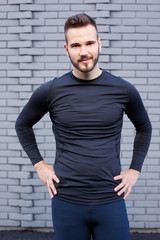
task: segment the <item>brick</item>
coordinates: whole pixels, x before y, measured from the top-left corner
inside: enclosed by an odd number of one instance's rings
[[[95,18],[96,17],[109,17],[109,11],[91,11],[87,12],[86,10],[86,14],[88,14],[90,16]],[[71,13],[69,12],[59,12],[60,19],[61,18],[67,18],[71,16]],[[78,14],[80,12],[74,12],[74,14]]]
[[[6,48],[7,45],[6,42],[0,42],[0,48]],[[4,59],[2,57],[1,61],[4,62]]]
[[[84,0],[84,3],[97,3],[97,0]],[[100,0],[101,3],[109,3],[111,1],[109,0]],[[63,1],[64,1],[65,0],[63,0]],[[78,0],[78,2],[79,2],[79,1]],[[74,3],[75,3],[75,2],[74,1]]]
[[[19,92],[20,91],[21,92],[26,91],[24,92],[29,91],[29,93],[32,89],[31,86],[25,85],[16,85],[12,86],[8,86],[8,91],[15,92]]]
[[[140,26],[142,27],[139,26],[137,27],[136,28],[136,32],[145,33],[157,33],[159,31],[159,27],[149,26]]]
[[[36,200],[39,199],[37,200],[44,199],[44,193],[34,193],[30,194],[22,193],[21,196],[22,199],[27,200]]]
[[[36,41],[44,40],[45,36],[44,38],[44,34],[36,34],[38,33],[34,34],[27,34],[23,33],[25,34],[20,34],[20,40],[38,40]]]
[[[28,214],[26,213],[31,214],[36,214],[37,212],[37,214],[41,213],[41,216],[42,218],[36,220],[41,220],[43,218],[44,221],[44,218],[42,217],[42,213],[44,217],[45,213],[45,207],[31,207],[33,208],[22,207],[21,212],[23,214]]]
[[[0,30],[1,35],[2,34],[7,33],[7,31],[6,27],[1,27]]]
[[[8,219],[8,213],[0,213],[0,219]]]
[[[157,216],[153,215],[140,215],[142,216],[136,215],[138,216],[134,216],[134,221],[141,221],[145,222],[150,221],[148,222],[152,221],[150,222],[154,221],[157,221]]]
[[[124,48],[123,50],[123,54],[126,55],[138,55],[142,56],[143,55],[147,55],[147,51],[148,53],[147,49],[141,48],[142,49],[138,48]]]
[[[41,27],[37,26],[34,31],[36,34],[35,35],[38,33],[55,33],[59,30],[57,30],[57,26],[43,26]]]
[[[20,185],[26,186],[30,185],[37,186],[42,185],[42,183],[40,179],[21,179],[20,183],[22,184]]]
[[[0,5],[5,4],[7,4],[7,0],[1,0]]]
[[[44,63],[20,63],[20,69],[41,69],[39,70],[44,69]]]
[[[35,12],[34,15],[35,18],[40,19],[50,19],[48,18],[54,19],[54,20],[59,22],[60,20],[61,22],[61,19],[57,19],[58,17],[58,13],[56,12]]]
[[[125,4],[122,6],[123,10],[124,11],[147,11],[147,5],[133,4]],[[149,9],[149,4],[148,7]]]
[[[48,47],[53,48],[58,47],[57,44],[57,42],[55,41],[37,41],[36,43],[35,41],[34,47],[37,48],[50,48]]]
[[[1,34],[0,37],[0,41],[5,41],[14,40],[18,40],[18,36],[14,34]]]
[[[134,214],[138,215],[145,214],[145,208],[143,207],[139,208],[141,207],[135,207],[133,208],[128,208],[127,210],[128,214]]]
[[[160,208],[147,208],[147,214],[152,214],[159,215],[160,213]]]
[[[96,10],[96,9],[95,5],[90,5],[84,4],[86,5],[82,4],[80,5],[78,4],[74,5],[71,5],[71,10],[74,11],[88,11],[86,10],[92,11]]]
[[[121,5],[119,4],[114,5],[116,4],[105,4],[97,3],[96,6],[96,10],[102,10],[117,11],[121,11]]]
[[[137,19],[123,19],[122,22],[123,25],[129,25],[133,26],[132,25],[134,26],[141,25],[139,26],[146,25],[148,24],[146,19],[141,19],[135,18]],[[141,31],[136,31],[139,32]],[[142,32],[144,32],[143,30]]]
[[[44,19],[20,19],[20,25],[27,26],[43,26],[44,24]]]
[[[23,62],[32,62],[32,56],[8,56],[8,62],[18,62],[16,63]]]
[[[69,69],[70,67],[70,63],[53,63],[55,64],[51,63],[46,63],[45,65],[45,69],[56,69],[54,70],[63,69]]]
[[[3,196],[1,193],[1,199],[19,199],[19,195],[20,194],[16,193],[3,192]],[[11,181],[10,182],[11,186],[12,184],[15,185],[13,184],[11,179],[7,179],[7,182]],[[4,210],[2,207],[0,207],[0,212],[3,212]],[[1,179],[0,181],[4,180],[6,179]],[[5,209],[6,212],[8,210],[6,209]]]
[[[138,41],[136,45],[137,47],[152,48],[159,48],[160,46],[160,42],[154,41],[155,42],[149,41],[144,41],[146,42],[142,41]]]
[[[33,12],[40,11],[45,11],[45,6],[45,5],[31,4],[20,4],[20,11],[35,11]],[[47,8],[47,4],[46,6]],[[49,11],[47,9],[46,10]]]
[[[33,219],[33,215],[31,214],[23,214],[13,213],[9,213],[9,218],[12,220],[21,220],[32,221]]]
[[[20,4],[29,3],[33,3],[33,0],[8,0],[8,4]]]
[[[113,18],[123,18],[121,19],[126,18],[135,18],[135,12],[127,11],[128,12],[122,11],[120,12],[111,12],[110,14],[112,19]]]
[[[137,48],[139,45],[139,41],[137,40],[147,40],[147,34],[133,33],[135,34],[129,34],[125,33],[127,34],[123,34],[123,39],[125,40],[129,40],[133,41],[134,40],[138,41],[137,44]],[[142,45],[139,46],[142,47]],[[143,42],[144,44],[144,41]]]
[[[65,22],[65,19],[46,19],[46,25],[48,26],[53,25],[54,26],[55,24],[56,27],[60,25],[63,26],[64,26]]]
[[[14,26],[18,25],[18,20],[8,20],[4,19],[6,20],[1,20],[0,22],[0,26],[6,26],[4,27],[10,26]]]
[[[13,11],[18,12],[19,10],[19,9],[18,5],[13,5],[15,6],[11,5],[7,4],[9,5],[3,6],[0,7],[0,12],[15,12]]]
[[[32,12],[28,11],[24,12],[25,11],[21,12],[9,12],[8,15],[8,19],[15,19],[28,18],[32,18]]]
[[[0,199],[0,205],[3,206],[7,206],[8,204],[8,200],[4,199]],[[1,193],[4,192],[4,187],[2,190],[1,188]],[[5,192],[7,191],[7,187],[5,186],[6,187]],[[0,185],[0,187],[1,187],[1,186]]]
[[[9,206],[20,207],[28,207],[28,208],[33,206],[33,201],[31,200],[26,200],[16,199],[12,199],[10,200],[9,198]]]
[[[83,0],[59,0],[59,3],[64,3],[66,4],[71,3],[75,3],[73,4],[78,3],[83,3]]]
[[[32,47],[32,42],[30,41],[12,41],[8,42],[8,48],[15,48],[28,47]]]
[[[59,5],[61,4],[55,5],[57,4],[51,4],[53,5],[48,4],[47,6],[46,4],[46,11],[69,11],[70,9],[70,7],[69,5],[65,5],[67,4],[63,5]],[[75,5],[76,6],[84,6],[82,5]],[[73,6],[70,6],[72,7],[74,7],[74,4]]]
[[[19,53],[21,55],[44,55],[44,49],[29,48],[28,49],[26,48],[20,48]]]
[[[8,33],[22,33],[27,32],[28,33],[32,32],[32,27],[30,26],[22,26],[24,27],[20,26],[16,26],[18,27],[8,27]]]
[[[10,227],[16,227],[20,226],[20,221],[17,221],[13,220],[15,221],[10,220],[6,220],[2,219],[4,220],[0,220],[0,224],[1,226]]]
[[[0,12],[0,19],[8,18],[7,17],[7,16],[6,12]]]
[[[42,78],[37,78],[33,77],[35,78],[20,78],[20,84],[26,84],[30,85],[33,84],[43,84],[44,83],[44,79]],[[24,95],[25,94],[23,93],[21,94],[20,92],[20,97],[21,99]],[[24,93],[27,94],[27,95],[25,96],[30,97],[30,93],[28,92],[29,93]]]
[[[152,63],[154,64],[149,64],[148,68],[149,66],[149,70],[159,70],[160,68],[160,64],[158,64]]]
[[[127,27],[129,26],[111,26],[110,30],[111,28],[111,32],[116,32],[114,33],[118,32],[121,33],[122,32],[123,33],[128,32],[132,32],[130,33],[134,32],[134,27],[129,27],[131,26]]]
[[[135,207],[158,207],[158,201],[136,201],[135,203]]]
[[[13,71],[10,71],[10,70],[7,72],[9,78],[10,77],[31,77],[32,76],[32,72],[30,71],[26,71],[28,70],[24,71],[26,70],[16,71],[17,70]]]
[[[50,213],[48,214],[44,214],[40,215],[42,214],[35,214],[35,220],[41,220],[42,218],[42,216],[43,216],[43,220],[48,221],[46,220],[51,220],[51,214]]]
[[[148,49],[148,54],[151,55],[159,55],[160,53],[160,49]]]
[[[111,56],[111,61],[114,62],[135,62],[135,57],[133,56]]]
[[[159,12],[137,12],[137,18],[150,18],[153,19],[151,18],[156,19],[158,18],[159,20]]]
[[[155,5],[154,3],[154,5],[150,4],[149,6],[148,4],[148,11],[158,11],[159,13],[160,9],[160,3],[159,5]],[[158,3],[159,3],[159,2],[158,1]]]
[[[20,178],[21,179],[25,179],[30,178],[30,173],[24,172],[17,172],[13,171],[15,172],[8,172],[8,177],[11,178],[16,179],[14,178],[19,179]]]
[[[34,76],[37,77],[47,77],[54,78],[56,75],[57,71],[53,71],[45,70],[47,71],[43,70],[45,71],[34,71]]]
[[[150,0],[137,0],[138,5],[139,3],[142,4],[150,4],[151,3]],[[152,0],[152,4],[154,4],[158,3],[159,5],[159,0]]]
[[[39,227],[43,228],[46,227],[45,222],[46,221],[36,221],[34,220],[33,222],[29,221],[23,221],[25,220],[21,221],[21,227],[26,227],[24,228],[28,227],[35,228],[41,228]]]

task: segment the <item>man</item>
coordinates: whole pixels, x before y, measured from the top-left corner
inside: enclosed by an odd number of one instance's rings
[[[46,83],[41,86],[35,91],[19,116],[16,123],[16,128],[19,139],[22,145],[32,162],[41,180],[47,187],[52,199],[52,211],[56,240],[89,240],[92,234],[94,240],[129,240],[129,227],[124,200],[128,197],[139,176],[143,162],[149,146],[151,134],[151,124],[139,94],[133,85],[122,79],[112,75],[106,71],[99,68],[98,62],[99,54],[101,50],[101,41],[98,36],[97,27],[94,20],[86,14],[78,14],[69,18],[65,24],[65,31],[66,43],[64,46],[69,57],[73,65],[73,70],[60,77]],[[42,118],[49,111],[56,142],[56,155],[54,167],[46,164],[38,149],[32,128],[32,126]],[[120,161],[120,139],[123,117],[125,112],[136,128],[136,134],[134,144],[133,156],[129,170],[121,172]]]

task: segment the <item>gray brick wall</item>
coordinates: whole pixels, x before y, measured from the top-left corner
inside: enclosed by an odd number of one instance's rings
[[[34,90],[41,84],[70,70],[71,66],[63,48],[64,41],[63,26],[67,17],[78,12],[85,12],[96,19],[103,45],[100,60],[100,66],[114,74],[122,77],[134,84],[139,91],[152,121],[153,129],[152,143],[139,180],[126,202],[131,228],[160,228],[160,154],[160,82],[159,78],[160,72],[160,19],[160,0],[155,0],[7,0],[0,0],[0,104],[1,108],[0,115],[0,163],[0,227],[52,227],[50,203],[50,199],[47,189],[43,186],[29,160],[19,144],[14,128],[15,121],[18,114]],[[55,155],[55,145],[48,114],[34,127],[41,152],[46,162],[52,165]],[[121,154],[123,169],[127,169],[131,159],[134,128],[125,116],[122,134],[122,150]]]

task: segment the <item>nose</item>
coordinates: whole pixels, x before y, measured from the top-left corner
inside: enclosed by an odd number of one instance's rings
[[[81,47],[80,56],[84,56],[88,55],[88,52],[85,46],[83,46]]]

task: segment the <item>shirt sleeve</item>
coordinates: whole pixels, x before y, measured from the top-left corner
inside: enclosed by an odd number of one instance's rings
[[[132,169],[136,170],[140,172],[146,155],[150,144],[152,127],[151,123],[141,98],[140,95],[134,86],[129,84],[128,93],[128,102],[126,110],[126,113],[129,118],[134,125],[136,130],[136,136],[135,134],[133,153],[132,160],[130,165],[130,169]]]
[[[37,146],[35,136],[33,131],[32,126],[40,120],[48,111],[48,101],[47,103],[49,88],[51,84],[51,80],[50,82],[44,84],[37,89],[36,89],[18,117],[16,121],[15,128],[20,142],[24,150],[27,154],[31,161],[33,165],[37,163],[43,159]]]

